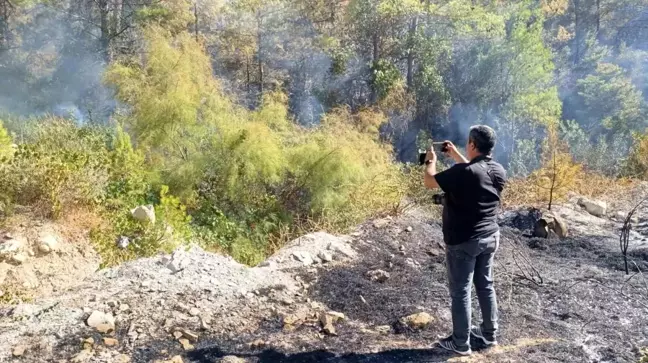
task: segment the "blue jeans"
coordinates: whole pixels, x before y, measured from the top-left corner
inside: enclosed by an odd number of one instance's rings
[[[452,302],[451,309],[453,324],[453,341],[457,346],[462,348],[468,346],[470,341],[471,317],[471,282],[474,283],[482,315],[483,321],[480,327],[485,338],[489,340],[493,340],[498,328],[497,305],[496,296],[493,284],[493,265],[494,255],[499,246],[500,232],[494,234],[485,238],[466,241],[458,245],[446,245],[447,267],[450,293]]]

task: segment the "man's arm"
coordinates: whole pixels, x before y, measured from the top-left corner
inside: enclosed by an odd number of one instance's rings
[[[469,160],[459,152],[455,145],[450,141],[446,140],[445,142],[447,151],[446,150],[446,155],[450,157],[457,163],[469,163]]]
[[[437,188],[440,186],[439,185],[435,177],[436,173],[437,175],[436,168],[436,160],[433,161],[433,162],[428,163],[425,168],[424,179],[424,184],[426,188],[431,189]]]

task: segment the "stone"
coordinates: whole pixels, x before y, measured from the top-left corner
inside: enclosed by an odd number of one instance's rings
[[[297,251],[292,254],[295,259],[301,262],[302,262],[303,265],[307,266],[313,264],[314,261],[310,253],[302,251]]]
[[[430,323],[434,321],[434,318],[429,314],[425,312],[420,312],[405,317],[401,319],[401,323],[413,329],[423,329],[427,327]]]
[[[260,349],[264,348],[266,346],[266,342],[261,339],[258,339],[248,344],[248,347],[253,350]]]
[[[0,256],[4,257],[8,257],[20,251],[24,248],[25,244],[23,240],[17,239],[9,239],[0,244]]]
[[[568,231],[567,226],[564,220],[560,217],[550,212],[543,212],[539,218],[534,225],[533,236],[541,238],[548,238],[553,231],[558,238],[564,238],[568,236]]]
[[[211,324],[211,320],[208,318],[210,317],[202,316],[201,315],[200,320],[201,329],[205,330],[209,330],[210,327],[208,326]]]
[[[194,346],[190,343],[188,339],[184,338],[182,338],[178,340],[182,346],[184,350],[190,350],[194,349]]]
[[[130,310],[130,306],[127,304],[121,304],[119,307],[119,311],[124,312],[128,311]]]
[[[375,331],[381,334],[389,334],[391,331],[391,326],[387,325],[381,325],[383,326],[379,326],[375,327]]]
[[[28,256],[26,253],[22,252],[21,252],[11,256],[11,262],[12,262],[19,265],[20,264],[24,263],[27,260]]]
[[[123,249],[127,248],[130,243],[130,239],[128,237],[124,236],[120,236],[117,240],[116,243],[117,247],[121,249]]]
[[[200,310],[197,308],[194,307],[189,310],[189,314],[194,317],[199,315],[200,314]]]
[[[338,312],[332,311],[324,313],[320,313],[319,320],[322,326],[322,330],[329,335],[337,335],[334,324],[340,320],[344,320],[345,318],[344,314]]]
[[[275,261],[263,261],[257,266],[262,267],[263,267],[272,268],[270,269],[276,268],[277,265]]]
[[[104,345],[112,347],[113,346],[117,346],[119,343],[117,339],[106,337],[103,338]]]
[[[183,335],[183,333],[179,331],[175,331],[173,334],[174,338],[176,339],[180,339]]]
[[[323,251],[321,251],[318,255],[319,258],[325,263],[333,261],[333,257],[332,253]]]
[[[580,198],[578,202],[579,205],[584,208],[584,210],[591,214],[595,216],[602,217],[606,215],[607,209],[607,203],[603,201],[592,200],[584,198]]]
[[[373,221],[373,226],[378,229],[383,228],[389,224],[390,220],[386,218],[382,219],[378,219]]]
[[[83,349],[92,349],[94,345],[95,342],[93,338],[91,337],[84,339],[82,343]]]
[[[95,328],[98,331],[102,333],[107,333],[115,330],[115,319],[111,314],[107,314],[99,311],[94,311],[88,318],[86,322],[88,326]]]
[[[45,235],[41,235],[38,241],[38,246],[39,250],[43,253],[48,253],[55,250],[59,244],[57,239],[54,235],[50,234],[43,234]]]
[[[19,345],[15,347],[14,348],[12,351],[12,355],[15,357],[22,357],[27,349],[27,347],[23,345]]]
[[[189,330],[182,328],[179,327],[175,329],[174,335],[175,337],[176,333],[180,333],[182,337],[186,338],[187,339],[192,342],[196,342],[197,341],[199,336],[195,333]]]
[[[413,231],[413,227],[409,226],[406,228],[407,233],[408,232],[412,232]]]
[[[135,208],[131,210],[131,213],[134,218],[139,221],[148,223],[155,224],[156,218],[153,204],[144,206],[143,205]]]
[[[72,357],[71,362],[74,363],[82,363],[86,362],[91,359],[93,355],[93,351],[88,349],[84,349],[79,353]]]
[[[383,283],[384,282],[390,278],[390,274],[387,272],[383,270],[377,269],[379,270],[373,270],[366,272],[366,276],[372,281]]]
[[[131,358],[128,355],[124,354],[119,354],[115,359],[116,363],[129,363],[131,362]]]
[[[246,363],[246,360],[243,359],[239,357],[231,355],[227,356],[225,356],[221,358],[219,362],[222,363]]]

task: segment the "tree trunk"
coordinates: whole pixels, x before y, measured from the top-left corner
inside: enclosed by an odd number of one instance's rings
[[[246,58],[246,89],[249,94],[250,90],[250,57],[247,51],[245,56]]]
[[[580,0],[574,0],[574,8],[575,20],[574,22],[575,26],[574,49],[574,65],[578,64],[580,60],[580,41],[581,33],[579,19],[579,12],[580,8],[579,6]]]
[[[8,24],[9,20],[10,6],[11,6],[9,2],[5,0],[0,0],[0,51],[4,50],[8,46],[9,30],[9,26]]]
[[[378,64],[379,58],[379,38],[378,36],[375,32],[372,37],[373,52],[372,53],[372,63],[374,67]],[[374,104],[377,100],[377,90],[375,84],[371,84],[370,102]],[[371,79],[375,78],[373,77],[375,76],[371,75]]]
[[[194,5],[194,23],[195,39],[198,43],[199,30],[198,28],[199,24],[198,11],[197,6],[197,2],[195,2]]]
[[[99,0],[98,3],[99,7],[100,21],[100,29],[101,33],[100,38],[100,49],[106,61],[110,63],[110,36],[111,36],[109,23],[109,14],[110,16],[108,0]]]
[[[257,55],[258,63],[259,93],[260,93],[259,97],[262,98],[264,90],[264,76],[263,57],[262,40],[263,42],[262,35],[262,19],[259,13],[257,13]]]
[[[414,59],[413,44],[411,44],[415,35],[417,29],[418,17],[415,15],[411,22],[409,32],[410,43],[408,51],[407,66],[407,88],[410,93],[413,87],[413,73]]]

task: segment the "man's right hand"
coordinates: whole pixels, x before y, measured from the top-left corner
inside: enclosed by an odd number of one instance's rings
[[[468,161],[458,150],[454,144],[450,141],[446,140],[445,142],[444,140],[445,155],[453,159],[455,162],[460,163],[467,163]]]

